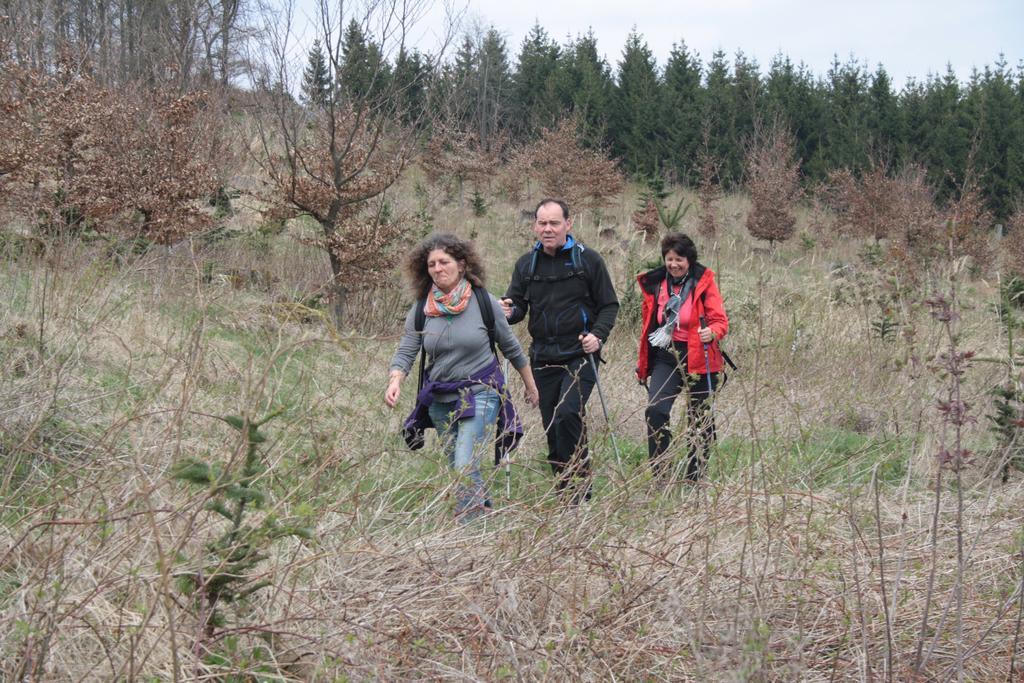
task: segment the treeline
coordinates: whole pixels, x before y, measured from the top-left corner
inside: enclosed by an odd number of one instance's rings
[[[1002,58],[961,82],[952,70],[908,82],[899,92],[881,64],[873,71],[859,61],[834,62],[825,75],[819,75],[779,54],[765,69],[739,51],[731,58],[717,50],[706,63],[682,43],[677,44],[664,65],[659,65],[640,33],[631,33],[614,68],[601,57],[595,37],[588,33],[562,45],[551,39],[543,28],[535,24],[514,56],[498,28],[466,35],[432,82],[446,97],[439,98],[465,131],[483,140],[529,141],[570,113],[576,116],[587,144],[606,147],[634,177],[658,175],[690,184],[699,183],[699,157],[703,153],[716,160],[719,183],[728,188],[742,183],[744,151],[757,126],[779,120],[793,131],[804,182],[824,181],[833,170],[848,169],[856,173],[881,165],[894,171],[909,162],[924,165],[941,201],[954,197],[968,174],[973,174],[997,217],[1006,218],[1024,187],[1024,65],[1012,70]],[[352,25],[346,36],[347,52],[363,59],[361,70],[346,62],[339,70],[344,88],[391,78],[388,65],[380,72],[379,51]],[[408,80],[407,90],[424,103],[428,101],[412,84],[420,83],[419,60],[404,52],[393,68],[393,77]],[[314,48],[306,74],[323,73],[322,55]],[[346,71],[359,73],[345,81]]]
[[[910,162],[924,166],[940,201],[954,198],[970,174],[998,219],[1006,219],[1024,189],[1024,65],[1008,65],[1002,58],[961,80],[951,69],[896,87],[882,65],[872,70],[859,60],[837,61],[822,75],[779,54],[766,68],[740,52],[730,56],[718,50],[706,62],[680,42],[660,65],[639,32],[631,32],[615,65],[604,60],[592,33],[559,43],[537,24],[514,50],[497,27],[463,34],[444,55],[421,53],[352,15],[307,53],[300,99],[307,105],[342,99],[373,102],[376,94],[412,125],[469,134],[488,150],[509,149],[537,139],[542,129],[551,129],[572,114],[587,145],[607,151],[634,177],[654,176],[693,185],[700,183],[701,160],[713,159],[717,182],[728,189],[743,183],[745,151],[758,125],[779,121],[793,132],[803,183],[815,184],[841,168],[857,174],[880,165],[894,173]],[[108,87],[143,84],[183,92],[246,86],[299,94],[300,84],[287,82],[285,69],[266,69],[267,35],[274,33],[266,7],[248,0],[7,0],[0,14],[4,56],[20,65],[52,70],[68,48],[87,62],[91,76]]]

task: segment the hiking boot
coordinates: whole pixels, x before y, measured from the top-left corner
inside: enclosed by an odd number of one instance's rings
[[[572,487],[572,491],[569,500],[569,504],[574,506],[589,502],[592,497],[592,485],[588,482],[578,485]]]
[[[457,522],[462,525],[466,525],[471,523],[476,520],[488,515],[489,511],[484,505],[475,505],[459,512],[457,512],[455,517]]]

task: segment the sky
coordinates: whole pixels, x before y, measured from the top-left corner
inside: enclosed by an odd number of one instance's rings
[[[714,50],[721,49],[731,58],[740,49],[749,58],[756,59],[763,74],[774,56],[781,52],[797,64],[804,62],[815,75],[824,76],[836,55],[842,63],[853,56],[873,71],[881,62],[898,90],[910,76],[922,81],[929,73],[944,74],[948,62],[961,80],[968,80],[972,69],[994,64],[1002,53],[1013,70],[1024,57],[1024,0],[741,0],[466,0],[461,3],[463,28],[495,26],[506,38],[513,63],[522,41],[538,20],[550,37],[560,42],[591,30],[614,72],[630,29],[637,29],[663,68],[674,43],[682,41],[707,64]],[[440,9],[435,9],[425,23],[442,24]]]

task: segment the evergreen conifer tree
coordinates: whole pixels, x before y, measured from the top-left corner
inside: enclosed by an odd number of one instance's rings
[[[579,124],[584,142],[592,148],[604,145],[610,104],[614,86],[609,66],[598,53],[596,39],[592,32],[588,32],[585,36],[578,37],[564,52],[565,67],[571,88],[571,108]]]
[[[323,108],[328,103],[332,90],[330,75],[321,43],[317,38],[308,54],[308,62],[303,74],[301,89],[303,102],[310,106]]]
[[[560,51],[558,45],[552,41],[539,23],[535,23],[522,43],[515,73],[513,77],[514,89],[512,116],[513,127],[521,138],[530,138],[539,132],[540,128],[553,126],[561,113],[548,95],[549,80],[557,68]]]
[[[977,100],[973,122],[977,135],[977,146],[974,166],[979,176],[979,182],[995,217],[1004,221],[1014,212],[1015,202],[1024,186],[1024,110],[1014,92],[1012,81],[1004,60],[1000,58],[992,68],[986,66],[979,82],[972,85],[969,99]]]
[[[801,167],[804,174],[814,179],[823,179],[826,174],[825,169],[815,169],[811,161],[817,157],[821,139],[823,99],[812,75],[805,65],[795,66],[788,57],[778,54],[773,59],[764,82],[763,105],[760,110],[765,120],[776,120],[784,122],[794,133],[796,155],[801,162]]]
[[[384,58],[379,45],[368,39],[359,23],[353,17],[344,32],[340,68],[337,76],[338,86],[342,95],[351,101],[362,101],[382,95],[387,89],[391,74],[389,66]]]
[[[401,119],[405,124],[421,124],[428,111],[428,97],[432,71],[430,65],[417,50],[407,50],[403,45],[396,58],[393,73],[393,85],[395,92],[395,105]]]
[[[660,85],[652,52],[639,33],[634,30],[628,36],[618,70],[614,102],[610,118],[610,129],[613,153],[623,159],[627,170],[638,175],[655,175],[661,173],[661,163],[665,156],[660,113],[658,107]]]
[[[704,129],[707,133],[707,152],[710,157],[719,160],[719,176],[722,186],[727,187],[739,182],[743,172],[743,153],[741,145],[735,134],[735,100],[733,96],[733,80],[723,51],[717,49],[708,65],[703,112]]]
[[[931,76],[925,88],[922,106],[922,133],[917,154],[928,170],[928,182],[937,189],[937,197],[941,202],[955,197],[965,177],[971,147],[972,129],[963,100],[961,85],[951,67],[947,66],[944,77]]]
[[[481,143],[487,146],[494,137],[509,126],[511,114],[510,110],[513,87],[512,77],[505,40],[497,29],[491,27],[484,36],[477,54],[476,71],[476,129]]]
[[[697,157],[701,143],[702,125],[702,109],[701,66],[699,58],[688,52],[685,41],[673,45],[664,73],[661,102],[661,116],[668,147],[668,162],[675,170],[678,178],[695,184],[700,181]]]
[[[891,79],[880,63],[871,78],[869,90],[869,103],[866,115],[866,124],[873,156],[879,161],[886,160],[890,168],[900,168],[902,161],[898,154],[903,136],[902,124],[897,97],[893,91]]]
[[[745,141],[751,139],[755,131],[755,127],[762,117],[760,110],[763,88],[760,77],[758,64],[756,60],[748,59],[740,49],[735,55],[733,62],[733,83],[732,92],[735,114],[733,135],[740,146]]]
[[[868,154],[868,131],[866,119],[868,104],[866,68],[853,58],[841,64],[836,56],[828,72],[825,83],[827,102],[827,116],[824,122],[823,143],[819,151],[824,169],[828,171],[840,168],[846,168],[858,173],[867,166]]]

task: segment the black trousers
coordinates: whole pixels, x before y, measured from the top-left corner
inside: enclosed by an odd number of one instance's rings
[[[669,428],[671,411],[676,399],[685,387],[688,395],[687,414],[688,429],[687,434],[688,450],[685,472],[686,479],[697,481],[704,473],[712,444],[716,438],[714,419],[708,400],[708,374],[690,375],[686,374],[687,350],[685,343],[675,342],[672,349],[652,348],[651,365],[652,370],[648,387],[648,404],[645,412],[648,440],[648,450],[652,468],[656,475],[668,475],[672,468],[671,455],[668,451],[673,437]],[[718,385],[718,373],[710,373],[712,393]]]
[[[532,366],[532,372],[539,392],[539,406],[548,444],[548,461],[556,478],[556,486],[560,492],[572,488],[579,499],[590,499],[590,463],[584,419],[586,405],[597,379],[587,357],[580,357],[561,364],[549,364],[537,363]],[[576,487],[576,479],[581,480]]]

